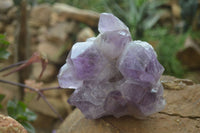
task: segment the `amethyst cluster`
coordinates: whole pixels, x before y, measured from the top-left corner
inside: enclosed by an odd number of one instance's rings
[[[151,45],[146,42],[140,41],[132,41],[128,27],[116,17],[114,15],[107,13],[101,13],[98,28],[100,34],[96,37],[90,38],[85,42],[78,42],[74,44],[65,64],[61,67],[58,77],[60,87],[65,88],[73,88],[75,91],[68,100],[70,104],[75,106],[80,109],[86,118],[95,119],[108,115],[112,115],[116,117],[120,117],[124,115],[131,115],[137,118],[142,118],[163,109],[165,105],[165,101],[163,98],[163,87],[159,80],[164,70],[164,69],[157,59],[157,55]]]

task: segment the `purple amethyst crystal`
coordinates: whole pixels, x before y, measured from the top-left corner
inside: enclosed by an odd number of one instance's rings
[[[139,118],[143,118],[146,116],[150,115],[163,109],[165,105],[165,101],[163,98],[163,87],[159,80],[164,70],[164,69],[157,59],[157,55],[151,45],[146,42],[138,41],[132,41],[128,27],[116,17],[114,15],[107,13],[103,13],[100,15],[99,26],[98,28],[100,33],[97,37],[90,38],[85,42],[79,42],[75,44],[67,58],[66,62],[60,70],[58,77],[60,87],[65,88],[71,88],[76,89],[68,100],[70,104],[75,106],[80,109],[86,118],[95,119],[108,115],[112,115],[116,117],[120,117],[126,115],[130,115]]]

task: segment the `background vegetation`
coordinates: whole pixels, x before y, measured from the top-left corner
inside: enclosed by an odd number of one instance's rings
[[[159,20],[165,11],[161,6],[165,3],[169,3],[170,0],[128,0],[125,1],[121,0],[84,0],[84,2],[81,0],[35,0],[30,3],[35,5],[39,4],[44,3],[54,4],[56,2],[60,2],[64,3],[83,9],[93,10],[99,12],[110,12],[114,14],[122,20],[130,29],[133,39],[138,39],[150,42],[152,42],[158,54],[158,58],[161,63],[165,68],[165,74],[172,75],[179,77],[183,77],[183,76],[186,71],[177,59],[176,56],[177,51],[181,49],[187,37],[190,33],[192,37],[197,38],[199,32],[195,32],[191,30],[191,26],[195,18],[197,12],[198,4],[197,0],[179,0],[179,4],[181,8],[181,16],[183,24],[182,26],[176,25],[160,25]],[[200,22],[200,17],[199,17],[197,21]],[[21,1],[19,0],[13,0],[16,1]]]
[[[182,77],[187,71],[180,63],[177,59],[176,55],[177,51],[181,49],[188,35],[197,38],[199,32],[195,31],[195,32],[190,28],[195,18],[197,11],[198,4],[197,0],[179,0],[179,4],[181,8],[181,16],[183,24],[182,26],[176,25],[170,24],[172,25],[163,25],[159,23],[159,20],[165,11],[161,6],[162,4],[171,2],[168,0],[129,0],[125,1],[121,0],[108,0],[110,1],[102,0],[84,0],[84,2],[80,0],[38,0],[37,3],[42,3],[46,2],[52,4],[56,2],[62,2],[79,8],[86,9],[90,9],[99,12],[110,12],[114,14],[122,20],[130,29],[132,35],[134,39],[138,39],[150,42],[154,45],[158,55],[158,59],[165,68],[164,74],[173,75],[177,77]],[[200,21],[200,19],[196,21]]]

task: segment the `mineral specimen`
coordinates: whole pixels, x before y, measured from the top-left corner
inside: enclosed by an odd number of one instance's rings
[[[68,100],[70,104],[75,106],[80,109],[86,118],[95,119],[108,115],[112,115],[116,117],[120,117],[124,115],[130,115],[138,118],[142,118],[163,109],[165,105],[165,101],[163,98],[163,87],[159,80],[164,70],[164,69],[157,59],[157,55],[151,45],[146,42],[140,41],[132,41],[128,27],[116,17],[114,15],[107,13],[103,13],[100,15],[99,26],[98,28],[100,33],[97,37],[90,38],[85,42],[79,42],[75,44],[67,58],[66,62],[60,70],[58,77],[60,87],[65,88],[73,88],[75,91]]]

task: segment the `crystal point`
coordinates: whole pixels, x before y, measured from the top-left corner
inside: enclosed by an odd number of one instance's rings
[[[98,29],[100,33],[104,33],[110,31],[125,30],[129,31],[128,27],[120,20],[112,14],[108,13],[102,13],[100,16],[98,27]]]

